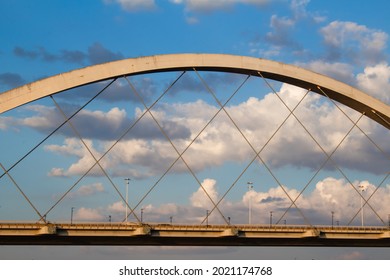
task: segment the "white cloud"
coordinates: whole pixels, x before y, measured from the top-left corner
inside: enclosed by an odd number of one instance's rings
[[[385,58],[384,51],[387,45],[388,38],[388,34],[380,30],[375,30],[359,24],[352,22],[333,21],[328,25],[322,28],[320,31],[328,48],[329,53],[328,55],[328,59],[337,60],[348,59],[346,60],[365,65],[370,64],[375,64],[384,60]]]
[[[191,203],[192,206],[207,209],[212,209],[213,205],[212,200],[215,204],[216,202],[217,204],[218,194],[216,187],[216,180],[212,179],[206,179],[201,183],[203,187],[204,188],[200,187],[195,193],[193,193],[190,199]],[[212,201],[210,199],[211,197]]]
[[[358,74],[356,78],[358,87],[364,91],[379,99],[388,104],[390,103],[390,66],[386,63],[382,63],[374,66],[364,68],[364,73]]]
[[[83,185],[78,188],[74,194],[76,196],[90,196],[95,195],[95,194],[104,192],[104,188],[103,184],[99,182],[100,183],[95,183],[88,185]]]
[[[11,128],[13,121],[14,123],[14,119],[12,117],[8,117],[0,116],[0,130],[7,130],[10,126]]]
[[[71,156],[75,156],[80,159],[76,162],[71,164],[67,170],[57,167],[52,168],[48,175],[51,176],[67,176],[80,175],[85,173],[96,162],[90,153],[79,139],[71,138],[66,138],[63,146],[53,144],[45,146],[45,150],[59,154],[66,157]],[[84,140],[89,149],[98,160],[100,158],[101,154],[93,148],[93,142],[89,140]],[[97,165],[90,171],[89,175],[97,175],[101,176],[103,175],[100,168]],[[99,164],[104,165],[104,162]]]
[[[276,15],[272,15],[271,20],[270,26],[272,30],[272,31],[268,32],[266,36],[267,41],[273,45],[278,46],[286,46],[295,45],[295,43],[290,34],[291,34],[291,29],[295,26],[296,22],[296,20],[291,18],[285,17],[280,18]]]
[[[101,221],[105,219],[105,216],[101,214],[101,212],[99,209],[87,208],[82,207],[82,208],[76,210],[74,217],[75,220],[80,221]]]
[[[301,64],[300,65],[313,71],[314,72],[322,74],[351,85],[355,84],[355,78],[353,74],[353,66],[349,64],[340,62],[330,62],[322,60],[315,60],[307,63]]]

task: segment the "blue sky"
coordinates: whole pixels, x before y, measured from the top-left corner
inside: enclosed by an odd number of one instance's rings
[[[273,87],[291,108],[303,100],[295,112],[305,126],[290,118],[261,154],[271,172],[257,160],[239,177],[253,155],[252,151],[226,114],[219,114],[183,157],[196,175],[192,175],[181,159],[170,170],[170,165],[177,157],[173,147],[183,150],[219,108],[217,103],[204,86],[196,73],[186,73],[154,109],[153,113],[172,139],[174,147],[167,142],[148,113],[102,162],[108,178],[97,168],[92,169],[48,215],[51,220],[69,220],[71,206],[75,208],[74,218],[78,221],[107,221],[110,215],[115,222],[124,218],[124,204],[114,186],[124,194],[124,177],[131,177],[129,205],[133,208],[151,187],[156,186],[135,210],[138,215],[143,207],[145,220],[167,222],[171,215],[175,222],[200,223],[212,205],[199,184],[206,190],[213,201],[217,202],[226,193],[219,209],[235,223],[247,223],[249,199],[253,202],[254,219],[256,223],[266,223],[272,210],[275,221],[302,224],[306,221],[293,210],[285,212],[295,197],[299,196],[296,203],[313,224],[329,224],[331,211],[335,211],[337,220],[342,224],[360,225],[360,197],[351,186],[364,185],[372,208],[365,211],[366,224],[382,225],[390,211],[386,198],[390,198],[389,161],[389,131],[363,117],[358,124],[370,138],[356,128],[340,147],[336,148],[352,124],[330,101],[301,89],[270,80]],[[338,1],[236,0],[203,1],[199,0],[146,1],[126,0],[85,1],[0,1],[0,92],[60,73],[113,60],[150,55],[178,53],[221,53],[264,58],[300,66],[335,78],[360,89],[388,104],[390,100],[389,36],[388,1],[376,1],[374,5],[366,1],[346,7]],[[95,161],[70,126],[64,126],[10,173],[43,215],[77,181]],[[102,155],[133,121],[146,109],[133,93],[127,79],[120,79],[75,117],[74,123],[93,154]],[[63,119],[52,100],[46,98],[0,115],[1,163],[7,168],[56,127]],[[261,79],[250,78],[227,105],[226,110],[239,126],[256,150],[261,148],[289,112]],[[87,251],[96,258],[126,257],[132,249],[146,258],[153,257],[192,256],[185,249],[75,248],[61,251],[54,248],[46,248],[40,253],[43,259],[53,252],[60,258],[71,258],[76,254]],[[38,218],[6,175],[0,179],[0,220],[33,220]],[[166,73],[140,76],[129,79],[149,106],[181,73]],[[341,258],[387,258],[389,250],[377,251],[366,249],[332,250],[290,249],[287,258]],[[99,83],[53,96],[66,115],[70,115],[107,84]],[[218,98],[225,102],[246,78],[231,74],[201,73],[207,84],[215,91]],[[284,252],[265,250],[263,255],[252,249],[220,248],[206,252],[212,257],[221,258],[227,252],[238,258],[247,254],[255,258],[285,258]],[[329,154],[335,150],[333,166],[329,161],[316,175],[316,171],[327,157],[305,131],[306,127]],[[23,257],[23,253],[13,247],[3,247],[0,258]],[[342,107],[354,121],[358,120],[359,114]],[[209,220],[219,223],[222,219],[215,210]],[[253,181],[254,189],[248,192],[247,181]],[[228,192],[229,188],[238,177],[236,185]],[[168,175],[158,180],[168,168]],[[340,174],[338,167],[347,175]]]

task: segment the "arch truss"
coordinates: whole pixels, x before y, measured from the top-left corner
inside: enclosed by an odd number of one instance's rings
[[[42,227],[32,226],[23,227],[30,229],[39,235],[54,234],[67,235],[87,227],[61,224],[48,225],[47,217],[79,186],[80,182],[97,170],[112,188],[126,209],[126,216],[120,223],[127,222],[130,217],[136,222],[129,229],[115,223],[116,229],[122,234],[116,242],[131,244],[140,242],[139,236],[149,236],[146,244],[154,244],[153,231],[159,236],[165,233],[170,237],[186,236],[186,229],[173,228],[171,215],[170,224],[154,226],[150,224],[145,226],[143,215],[146,210],[143,205],[146,199],[166,177],[170,173],[177,169],[185,170],[196,183],[208,204],[205,215],[198,221],[201,226],[194,231],[211,233],[207,238],[222,237],[230,238],[216,244],[225,245],[231,242],[231,238],[253,236],[258,239],[248,242],[240,241],[239,244],[250,244],[265,245],[261,238],[271,238],[272,232],[284,235],[287,245],[292,239],[307,238],[324,238],[320,228],[315,225],[299,202],[305,192],[324,167],[329,165],[340,174],[342,178],[360,200],[361,206],[344,222],[347,227],[335,229],[334,212],[332,211],[332,227],[323,229],[333,241],[326,244],[342,244],[342,240],[354,230],[360,238],[364,238],[359,230],[350,227],[362,213],[364,208],[370,210],[379,222],[379,226],[372,233],[375,239],[386,239],[385,246],[389,246],[387,227],[390,227],[390,214],[388,220],[372,203],[374,195],[387,183],[389,171],[380,171],[382,178],[368,196],[363,194],[363,189],[352,180],[334,158],[335,155],[354,129],[360,131],[364,137],[383,157],[383,162],[390,163],[390,157],[387,149],[376,143],[373,138],[360,127],[361,120],[366,117],[377,123],[387,131],[390,127],[390,106],[355,88],[330,78],[295,66],[257,58],[217,54],[173,54],[127,59],[88,67],[50,77],[0,94],[0,115],[23,105],[45,98],[50,98],[62,119],[59,125],[21,157],[7,166],[0,160],[0,180],[8,180],[35,212]],[[89,164],[74,182],[45,209],[36,205],[25,191],[26,187],[19,183],[12,171],[23,161],[51,137],[65,127],[71,132],[90,159]],[[135,203],[131,204],[128,200],[128,193],[124,194],[104,161],[117,146],[146,118],[152,121],[172,153],[167,159],[168,163]],[[248,158],[223,192],[218,197],[201,177],[193,161],[187,157],[191,149],[201,141],[206,141],[205,133],[212,125],[214,121],[223,116],[244,144]],[[110,88],[118,79],[122,79],[141,107],[137,117],[118,134],[115,140],[111,138],[104,150],[97,152],[89,142],[89,138],[79,128],[74,120],[77,115],[96,98]],[[269,211],[269,227],[242,227],[232,226],[231,216],[221,209],[224,199],[236,189],[247,176],[247,172],[256,161],[283,193],[288,203],[285,209]],[[280,179],[270,158],[264,155],[273,139],[291,119],[295,121],[301,130],[310,140],[322,156],[322,160],[314,166],[311,174],[298,192],[293,193]],[[209,98],[216,106],[216,110],[208,115],[209,119],[188,135],[186,141],[178,141],[169,128],[172,124],[167,120],[161,120],[157,108],[161,99],[172,93],[176,84],[183,80],[187,72],[193,72]],[[269,133],[269,137],[260,145],[252,138],[246,128],[242,128],[237,116],[228,107],[229,103],[253,77],[260,78],[280,103],[282,108],[286,113],[283,120]],[[312,128],[298,117],[297,110],[311,92],[319,94],[334,106],[349,124],[349,128],[331,149],[325,148],[319,137],[312,133]],[[72,114],[57,101],[55,94],[104,81],[104,87]],[[145,74],[157,74],[166,72],[179,72],[177,76],[153,102],[149,101],[133,78]],[[243,80],[222,100],[202,73],[203,71],[242,74]],[[305,92],[292,107],[270,81],[276,81],[299,87]],[[287,226],[286,215],[294,210],[304,223],[304,227],[296,228]],[[252,225],[252,183],[248,182],[247,202],[249,206],[249,220],[248,224]],[[217,216],[224,227],[209,228],[209,219],[212,215]],[[358,118],[353,119],[343,110],[342,104],[360,113]],[[130,234],[138,238],[126,243],[122,238]],[[20,224],[7,227],[20,232]],[[322,243],[312,239],[310,244],[316,246]],[[177,244],[185,245],[198,243],[184,241]],[[361,246],[372,246],[375,242],[366,242]],[[45,241],[36,241],[40,244],[50,244]],[[103,226],[112,226],[110,214],[109,224]],[[94,244],[104,244],[98,239]],[[259,202],[266,203],[267,197]],[[72,220],[74,206],[71,210]]]

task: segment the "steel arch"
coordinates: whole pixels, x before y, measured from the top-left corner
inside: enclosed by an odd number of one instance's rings
[[[378,123],[390,129],[390,106],[378,100],[355,88],[331,78],[296,66],[268,60],[251,57],[221,54],[169,54],[126,59],[92,66],[63,73],[4,92],[0,94],[0,114],[27,103],[76,87],[117,77],[147,73],[184,70],[202,70],[238,73],[263,77],[287,83],[311,90],[322,95],[327,94],[330,98],[366,115]]]

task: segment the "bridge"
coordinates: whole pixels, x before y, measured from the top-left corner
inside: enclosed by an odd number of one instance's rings
[[[299,67],[257,58],[217,54],[172,54],[127,59],[88,67],[57,75],[16,88],[0,94],[0,131],[7,140],[6,129],[1,130],[1,122],[22,124],[46,135],[40,140],[35,139],[23,153],[11,153],[9,146],[4,145],[0,158],[0,192],[5,200],[0,200],[0,214],[8,207],[9,220],[0,215],[0,245],[127,245],[212,246],[343,246],[390,247],[390,210],[387,198],[390,161],[389,150],[390,106],[359,90],[339,81]],[[84,124],[81,118],[92,120],[92,116],[99,116],[103,126],[108,115],[97,109],[87,109],[100,101],[105,109],[110,105],[116,93],[125,89],[136,97],[120,97],[120,105],[134,112],[135,118],[127,123],[105,127],[112,135],[101,132],[97,123]],[[79,161],[70,162],[68,170],[51,166],[33,181],[25,178],[27,167],[22,168],[25,162],[33,161],[34,173],[46,165],[33,157],[46,158],[49,150],[79,157]],[[334,114],[340,114],[346,127],[343,131],[328,131],[329,141],[321,139],[324,135],[314,129],[308,122],[318,122],[317,111],[311,113],[307,110],[325,105]],[[240,105],[254,103],[260,106],[272,98],[280,104],[279,113],[241,124],[242,112],[233,111]],[[77,199],[109,191],[95,180],[105,181],[117,199],[103,209],[108,213],[104,216],[98,211],[103,207],[87,208]],[[179,176],[185,172],[198,189],[192,189],[193,208],[177,205],[181,200],[178,185],[192,185]],[[294,130],[299,129],[308,137],[304,146],[310,146],[307,153],[293,145],[288,148],[287,143],[299,143],[287,138],[288,131],[280,132],[287,128]],[[337,173],[341,178],[333,178],[332,184],[343,184],[351,198],[337,197],[336,192],[342,189],[326,185],[326,179],[314,185],[322,171],[325,175]],[[187,116],[183,111],[196,104],[204,107],[192,124],[196,129],[181,126]],[[300,153],[314,158],[297,169],[310,169],[303,177],[284,167],[299,163],[308,159],[297,159]],[[40,183],[45,191],[53,190],[46,181],[59,186],[58,193],[53,193],[38,205]],[[41,115],[27,117],[28,121],[22,121],[17,113],[28,105]],[[370,148],[360,144],[347,154],[351,159],[337,153],[359,140],[369,142]],[[149,74],[159,82],[162,94],[155,96],[150,92]],[[280,115],[284,116],[268,131],[259,133],[254,124],[264,127]],[[205,177],[216,177],[226,185],[221,194],[215,194],[214,181]],[[300,188],[296,191],[285,186],[288,182],[283,173],[288,173],[292,181],[299,179]],[[254,191],[255,184],[264,184],[267,180],[278,186],[270,190]],[[259,80],[269,92],[263,97],[252,98],[252,91],[258,91]],[[118,179],[124,178],[122,164],[130,175],[126,180],[126,192],[120,190]],[[168,200],[174,195],[179,197],[159,207],[146,203],[147,199],[157,204],[158,198]],[[311,189],[322,197],[314,203],[303,196]],[[131,190],[129,202],[129,183],[135,179],[145,187],[141,190]],[[220,144],[227,129],[236,133],[222,144],[231,148],[207,145]],[[230,94],[218,95],[214,81],[220,81]],[[84,103],[71,112],[66,102],[81,99]],[[234,196],[244,184],[248,189],[239,203]],[[30,221],[16,222],[13,216],[23,211]],[[276,137],[280,137],[281,144],[271,153],[269,149]],[[119,120],[122,112],[117,107],[108,111]],[[295,86],[286,90],[289,100],[280,92],[284,84]],[[33,211],[21,210],[17,207],[21,200]],[[83,221],[72,221],[88,211],[91,222],[83,215]],[[199,82],[194,86],[194,79],[185,78],[190,71]],[[53,142],[56,137],[64,140],[64,146]],[[165,76],[174,73],[167,87]],[[45,118],[47,113],[55,110],[57,115]],[[367,184],[367,177],[376,180],[376,184]],[[217,134],[219,142],[207,142]],[[150,217],[146,223],[142,215],[148,212]],[[60,222],[70,213],[70,222]],[[256,79],[256,83],[245,88],[251,79]],[[259,212],[263,213],[260,223],[256,219]],[[180,81],[190,85],[178,88]],[[150,123],[154,123],[156,131],[151,132]],[[232,75],[215,77],[214,73]],[[237,79],[235,86],[230,87],[230,82]],[[143,152],[128,153],[136,148]],[[335,143],[329,146],[328,142],[336,138]],[[30,124],[39,118],[40,124]],[[219,156],[226,161],[213,160]],[[229,142],[239,139],[238,145]],[[371,153],[379,156],[372,160]],[[108,92],[105,100],[100,96]],[[180,104],[184,106],[172,113]],[[300,89],[298,98],[295,87]],[[217,124],[217,118],[225,118]],[[203,117],[209,118],[199,124]],[[287,125],[293,120],[295,126]],[[373,137],[374,132],[382,138]],[[188,94],[191,88],[196,93]],[[232,223],[232,216],[238,222]],[[87,87],[88,91],[79,90]],[[155,193],[157,198],[150,198]]]

